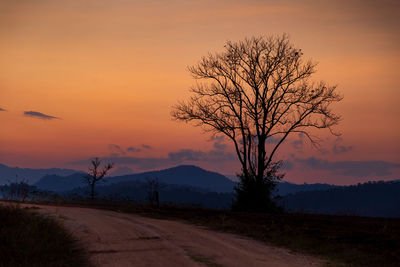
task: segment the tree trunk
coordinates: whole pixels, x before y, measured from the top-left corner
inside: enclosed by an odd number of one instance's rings
[[[91,200],[94,200],[95,195],[94,192],[95,192],[94,189],[95,185],[93,182],[91,185],[91,192],[90,197],[91,195]]]
[[[264,159],[265,155],[265,139],[263,136],[259,136],[258,141],[258,149],[257,170],[257,174],[256,178],[258,183],[262,183],[264,177],[265,165]]]

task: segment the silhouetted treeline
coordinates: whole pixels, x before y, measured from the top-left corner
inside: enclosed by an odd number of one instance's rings
[[[43,190],[39,189],[35,186],[30,185],[23,181],[19,182],[15,182],[0,186],[0,199],[4,200],[21,201],[44,200],[53,200],[59,198],[59,195],[51,191]]]
[[[211,192],[200,188],[178,185],[165,185],[165,184],[159,187],[159,200],[161,204],[171,204],[186,205],[218,209],[229,209],[232,203],[233,193],[227,193]],[[132,181],[128,182],[122,182],[115,184],[99,186],[96,188],[98,198],[117,200],[128,200],[139,203],[146,203],[148,200],[148,186],[146,182],[138,181]],[[83,196],[87,194],[88,189],[84,187],[78,188],[63,194],[64,196],[73,195]]]
[[[26,168],[10,167],[6,165],[0,163],[0,185],[3,185],[20,181],[21,179],[25,181],[30,184],[32,184],[36,182],[46,175],[54,175],[65,176],[73,174],[78,172],[77,170],[67,169],[52,168],[46,169],[34,169]]]
[[[317,191],[299,192],[283,197],[280,203],[289,211],[300,212],[328,214],[341,215],[351,215],[381,217],[400,217],[400,181],[396,181],[386,182],[381,181],[377,182],[371,182],[350,186],[340,187],[322,191],[322,190]]]

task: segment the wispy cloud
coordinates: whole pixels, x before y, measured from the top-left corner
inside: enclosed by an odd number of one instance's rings
[[[36,118],[45,120],[60,119],[57,117],[45,114],[40,112],[34,111],[24,111],[24,116]]]
[[[146,149],[150,149],[148,150],[152,149],[152,146],[146,144],[142,144],[142,148]]]
[[[333,152],[336,154],[339,154],[351,151],[353,150],[353,146],[344,146],[342,145],[334,144],[333,148]]]
[[[114,144],[109,144],[108,147],[115,156],[121,154],[121,155],[125,155],[125,151],[118,145]]]
[[[126,151],[129,152],[141,152],[141,149],[136,147],[131,146],[127,148]]]
[[[341,144],[343,140],[341,139],[343,138],[339,138],[337,139],[336,139],[332,149],[332,152],[335,154],[339,154],[348,152],[353,150],[354,147],[352,146],[346,146]]]
[[[149,150],[153,149],[152,146],[146,144],[143,144],[139,147],[131,146],[126,149],[127,152],[141,152],[145,150]]]
[[[293,148],[299,153],[303,153],[304,141],[304,135],[303,133],[299,133],[298,135],[298,139],[294,140],[290,143]]]

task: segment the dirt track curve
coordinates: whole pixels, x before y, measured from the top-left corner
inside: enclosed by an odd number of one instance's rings
[[[285,249],[272,247],[250,239],[229,234],[215,232],[196,226],[176,221],[162,220],[144,217],[138,215],[86,208],[70,207],[42,206],[36,205],[41,213],[50,214],[63,221],[64,225],[76,236],[82,240],[89,250],[91,255],[91,260],[95,266],[161,266],[165,267],[172,266],[184,267],[188,266],[270,266],[274,267],[287,266],[321,266],[321,261],[313,257],[292,253]]]

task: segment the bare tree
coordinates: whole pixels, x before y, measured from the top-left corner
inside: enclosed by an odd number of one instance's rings
[[[89,171],[87,175],[84,176],[84,180],[88,185],[90,189],[90,196],[93,201],[95,197],[95,186],[98,181],[102,180],[113,167],[114,163],[110,163],[106,165],[102,168],[100,168],[101,163],[100,159],[96,157],[96,158],[92,159],[91,162],[91,167],[89,167]]]
[[[332,134],[339,135],[331,128],[340,121],[340,117],[333,112],[330,107],[331,103],[340,101],[342,97],[336,92],[336,86],[330,86],[323,81],[314,82],[309,79],[316,71],[316,63],[310,60],[304,60],[302,51],[294,46],[286,35],[281,36],[255,37],[237,42],[227,42],[222,53],[210,54],[202,58],[198,64],[187,68],[197,82],[191,89],[192,95],[189,100],[180,102],[173,107],[172,117],[180,121],[193,122],[197,126],[206,126],[204,130],[217,134],[221,133],[228,137],[233,143],[239,160],[241,164],[244,177],[252,177],[257,181],[262,182],[270,171],[278,166],[273,160],[277,150],[291,133],[302,133],[309,139],[314,146],[318,146],[319,140],[312,134],[311,129],[329,129]]]
[[[157,177],[151,178],[152,177],[147,177],[145,179],[146,181],[146,185],[145,185],[147,193],[147,199],[149,203],[152,207],[159,207],[159,193],[160,185],[159,181]]]

